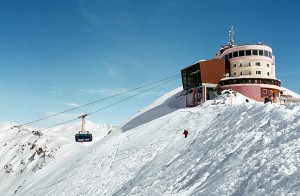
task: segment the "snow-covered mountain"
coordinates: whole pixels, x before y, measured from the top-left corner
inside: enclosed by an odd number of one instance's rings
[[[157,100],[147,108],[141,111],[130,120],[101,139],[84,148],[79,144],[69,140],[65,140],[67,133],[60,128],[57,132],[49,130],[47,139],[51,140],[51,134],[55,134],[57,143],[52,145],[53,151],[59,144],[65,146],[64,151],[49,164],[37,170],[33,169],[35,164],[27,164],[23,178],[13,172],[1,171],[1,186],[4,182],[6,189],[0,189],[1,195],[122,195],[300,195],[300,190],[300,120],[300,104],[281,105],[257,103],[253,101],[246,103],[246,98],[239,94],[223,102],[227,104],[217,104],[213,101],[208,101],[201,107],[185,108],[185,97],[181,95],[181,88],[178,88]],[[13,148],[16,143],[12,142],[1,150],[1,164],[13,161],[2,158],[4,154],[12,154],[16,153],[16,157],[21,157],[22,153],[16,151],[10,152],[9,148]],[[185,128],[190,132],[186,139],[182,133]],[[23,143],[29,142],[24,138]]]
[[[105,124],[97,124],[87,121],[86,126],[87,130],[93,133],[94,137],[94,141],[90,143],[76,143],[74,137],[77,132],[81,130],[81,122],[72,124],[62,125],[40,131],[38,129],[27,126],[19,127],[18,125],[11,123],[0,123],[0,145],[2,146],[0,149],[0,185],[0,195],[13,195],[14,191],[27,179],[35,172],[41,169],[47,168],[47,166],[65,159],[81,151],[85,148],[95,143],[106,135],[116,127]]]

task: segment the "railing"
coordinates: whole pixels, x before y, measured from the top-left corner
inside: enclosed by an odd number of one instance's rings
[[[280,103],[280,104],[285,105],[287,105],[291,103],[300,103],[300,98],[293,97],[291,96],[281,95],[279,99]]]

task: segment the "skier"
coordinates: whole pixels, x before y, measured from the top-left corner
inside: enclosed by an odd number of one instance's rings
[[[189,132],[185,129],[183,133],[185,136],[186,139],[188,134],[188,133]]]

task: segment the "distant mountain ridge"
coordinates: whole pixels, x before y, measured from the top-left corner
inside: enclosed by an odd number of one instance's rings
[[[0,168],[2,168],[0,171],[0,181],[1,185],[0,189],[0,193],[6,192],[7,189],[16,188],[16,182],[28,177],[33,173],[55,162],[63,160],[72,155],[78,152],[83,148],[89,146],[102,138],[115,128],[115,126],[104,124],[96,124],[88,120],[86,126],[94,136],[94,141],[91,143],[75,143],[74,135],[81,129],[81,123],[78,123],[62,125],[40,131],[38,129],[25,126],[20,127],[16,124],[6,122],[0,123],[0,131],[12,129],[8,131],[0,133],[0,144],[2,147],[0,150]]]

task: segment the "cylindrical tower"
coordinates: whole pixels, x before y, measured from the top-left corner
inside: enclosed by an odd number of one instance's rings
[[[245,45],[232,47],[226,50],[216,58],[219,58],[230,61],[230,76],[235,77],[244,76],[262,78],[269,78],[276,79],[275,72],[275,58],[272,54],[272,49],[268,46],[260,44],[254,45]]]
[[[227,77],[222,79],[220,82],[220,87],[219,91],[230,88],[239,92],[246,96],[258,101],[264,101],[264,98],[271,96],[275,102],[281,89],[280,86],[282,82],[276,79],[275,68],[275,57],[273,54],[272,48],[263,44],[262,42],[257,44],[245,45],[235,45],[231,44],[220,49],[216,56],[216,58],[227,60],[230,62],[230,73],[226,73]]]

